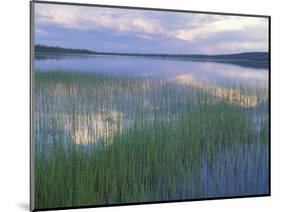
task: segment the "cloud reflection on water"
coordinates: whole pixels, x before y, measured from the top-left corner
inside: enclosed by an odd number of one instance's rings
[[[225,100],[243,107],[246,108],[252,108],[257,106],[262,100],[257,101],[259,100],[258,99],[257,95],[252,95],[243,93],[239,88],[240,87],[234,88],[233,88],[216,84],[210,84],[208,85],[202,81],[198,80],[195,79],[192,75],[188,74],[184,75],[179,75],[175,77],[172,81],[173,82],[180,85],[185,85],[194,87],[206,93],[219,99]]]

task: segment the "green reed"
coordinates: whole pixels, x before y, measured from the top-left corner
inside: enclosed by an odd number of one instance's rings
[[[241,97],[230,98],[228,90],[224,90],[226,97],[220,94],[214,83],[183,84],[172,81],[149,77],[118,76],[108,76],[101,74],[83,74],[52,71],[43,73],[35,72],[34,101],[34,125],[33,144],[35,148],[35,200],[37,209],[44,208],[130,203],[244,195],[263,194],[268,192],[267,182],[268,178],[268,140],[267,93],[266,88],[258,86],[228,85],[223,88],[238,90]],[[239,99],[247,98],[247,95],[255,97],[249,100],[241,101]],[[258,100],[253,107],[251,101]]]

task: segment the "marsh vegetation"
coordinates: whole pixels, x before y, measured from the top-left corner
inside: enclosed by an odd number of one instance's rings
[[[96,72],[79,72],[56,69],[34,71],[34,105],[33,134],[35,154],[35,196],[36,208],[45,208],[98,205],[174,200],[266,194],[268,190],[268,85],[257,81],[246,83],[229,82],[221,84],[211,81],[195,80],[187,75],[178,75],[174,77],[166,77],[129,74],[127,73],[118,75]]]

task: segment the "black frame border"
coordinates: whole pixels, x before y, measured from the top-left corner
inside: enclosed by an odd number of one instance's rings
[[[43,211],[75,209],[80,209],[95,208],[106,207],[127,206],[146,205],[150,204],[171,203],[190,202],[210,200],[216,200],[235,199],[242,198],[263,197],[267,197],[271,196],[271,15],[242,14],[238,13],[216,12],[204,11],[190,10],[170,9],[158,8],[136,7],[130,6],[110,5],[83,3],[64,2],[37,0],[30,0],[30,21],[29,25],[30,29],[29,41],[30,47],[29,51],[30,59],[29,70],[30,68],[29,77],[30,81],[29,86],[29,95],[30,99],[29,104],[29,112],[30,116],[29,121],[30,125],[29,126],[30,130],[29,133],[29,146],[30,152],[29,156],[30,178],[30,187],[29,185],[30,193],[30,211]],[[34,179],[34,160],[33,137],[32,139],[33,131],[33,86],[33,78],[34,56],[34,3],[60,5],[82,6],[91,7],[114,8],[118,9],[159,11],[202,14],[216,15],[235,16],[245,17],[268,18],[268,51],[269,55],[268,62],[268,114],[269,118],[268,129],[269,130],[268,135],[269,135],[268,140],[268,160],[269,164],[268,171],[268,187],[269,185],[268,193],[264,194],[250,195],[232,196],[218,197],[202,198],[186,199],[178,200],[158,201],[140,202],[122,203],[118,204],[98,205],[72,206],[74,207],[61,207],[41,208],[39,209],[35,208],[35,201],[34,192],[35,188]]]

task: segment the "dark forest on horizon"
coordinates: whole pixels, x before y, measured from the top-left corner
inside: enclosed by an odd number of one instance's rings
[[[80,49],[66,48],[55,46],[51,46],[36,44],[34,48],[35,53],[42,54],[56,54],[61,55],[59,54],[65,55],[69,54],[88,55],[105,55],[128,56],[152,57],[170,58],[184,60],[203,61],[211,61],[216,62],[229,63],[248,67],[263,68],[268,68],[269,54],[268,52],[244,52],[228,54],[216,54],[212,55],[202,54],[181,54],[149,53],[141,53],[107,52],[103,52],[95,51],[84,49]]]

